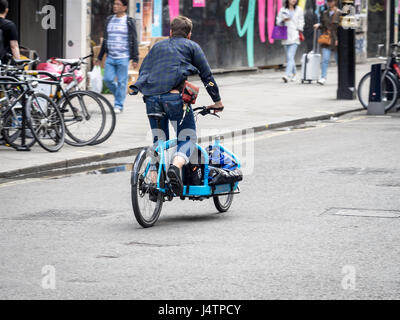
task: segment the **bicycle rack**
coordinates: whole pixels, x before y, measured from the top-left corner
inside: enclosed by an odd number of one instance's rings
[[[382,100],[381,75],[382,71],[382,64],[375,64],[371,66],[371,77],[369,97],[369,102],[367,107],[368,111],[368,115],[385,115],[385,108],[384,104]]]

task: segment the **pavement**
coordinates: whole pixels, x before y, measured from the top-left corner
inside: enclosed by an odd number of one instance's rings
[[[262,131],[280,127],[299,124],[309,121],[322,120],[340,116],[350,112],[359,111],[362,107],[358,100],[336,100],[337,80],[337,67],[333,65],[329,69],[327,85],[321,86],[315,83],[311,84],[301,84],[299,80],[286,84],[281,81],[284,71],[268,70],[244,70],[236,72],[225,72],[219,69],[215,76],[225,108],[220,120],[214,117],[199,118],[197,124],[198,137],[204,140],[217,133],[221,135],[234,132],[240,133],[244,130]],[[35,144],[30,152],[18,152],[11,148],[0,146],[0,179],[12,179],[26,175],[41,173],[52,170],[69,168],[95,162],[133,155],[141,148],[151,144],[151,134],[145,111],[145,106],[140,96],[128,96],[124,112],[118,115],[116,130],[111,138],[101,145],[78,148],[66,145],[57,153],[48,153]],[[213,104],[198,78],[193,78],[194,83],[202,87],[196,106],[208,105]],[[369,71],[372,60],[365,64],[356,64],[356,83]],[[106,97],[113,101],[113,96]]]

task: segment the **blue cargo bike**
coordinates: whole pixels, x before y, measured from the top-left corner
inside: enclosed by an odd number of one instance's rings
[[[222,146],[217,136],[213,144],[204,150],[198,143],[195,147],[199,160],[196,164],[190,163],[183,168],[182,175],[184,186],[182,195],[178,196],[173,193],[166,174],[169,166],[168,151],[177,146],[177,138],[168,141],[158,140],[154,147],[144,148],[137,156],[132,169],[131,182],[131,195],[134,214],[137,221],[143,228],[153,227],[159,218],[165,201],[171,201],[178,197],[183,200],[187,199],[197,201],[202,201],[206,199],[213,199],[215,206],[219,213],[227,212],[230,208],[235,194],[239,194],[239,183],[243,178],[241,170],[241,164],[237,156]],[[200,115],[204,116],[209,115],[219,116],[213,111],[217,109],[201,107],[193,110],[196,116]],[[159,130],[161,127],[161,121],[166,113],[158,113],[147,115],[157,121]],[[157,183],[153,182],[151,176],[151,168],[157,168]]]

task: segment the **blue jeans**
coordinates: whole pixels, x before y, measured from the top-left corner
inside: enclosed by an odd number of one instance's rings
[[[329,65],[331,57],[331,52],[333,51],[329,48],[322,48],[322,71],[321,78],[322,78],[326,79]],[[338,55],[336,50],[334,53],[334,56],[337,64],[338,59]]]
[[[151,118],[149,118],[155,144],[160,139],[166,141],[170,139],[169,134],[169,124],[168,120],[171,121],[172,126],[174,129],[178,138],[177,152],[174,156],[179,156],[185,159],[187,164],[195,148],[197,142],[196,125],[192,108],[190,106],[190,112],[185,117],[183,122],[181,123],[184,114],[182,96],[179,94],[166,93],[161,95],[143,97],[146,104],[147,114],[164,112],[166,115],[161,121],[161,132],[157,127],[157,121]]]
[[[287,65],[286,70],[286,74],[288,77],[296,75],[296,69],[295,56],[297,51],[298,45],[299,44],[291,44],[289,45],[284,45],[286,53]]]
[[[130,60],[129,58],[123,59],[114,59],[108,56],[105,65],[104,79],[105,83],[115,97],[115,107],[123,110],[125,100],[127,92],[127,87],[129,64]],[[117,77],[117,82],[115,81]]]

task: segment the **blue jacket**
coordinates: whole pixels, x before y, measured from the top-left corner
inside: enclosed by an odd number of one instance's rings
[[[198,44],[186,38],[180,37],[173,37],[156,43],[144,60],[139,72],[139,77],[135,85],[143,95],[147,96],[158,95],[170,92],[172,89],[179,88],[186,79],[191,75],[199,74],[201,79],[213,101],[217,102],[221,100],[218,87],[213,76],[209,65],[204,53]]]

